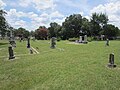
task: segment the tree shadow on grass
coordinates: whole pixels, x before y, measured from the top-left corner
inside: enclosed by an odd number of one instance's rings
[[[9,44],[7,43],[0,43],[0,46]]]

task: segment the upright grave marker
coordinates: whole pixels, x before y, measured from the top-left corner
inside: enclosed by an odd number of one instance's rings
[[[28,38],[27,41],[27,48],[30,48],[30,38]]]
[[[109,39],[107,39],[106,42],[106,46],[109,46]]]
[[[10,35],[9,42],[12,46],[12,47],[16,47],[16,44],[14,36],[12,35],[12,31],[10,31]]]
[[[87,44],[88,43],[87,40],[87,35],[83,35],[85,36],[80,36],[79,43],[82,43]]]
[[[109,62],[108,67],[113,68],[111,67],[116,67],[116,65],[114,63],[114,54],[112,52],[109,56]]]
[[[79,43],[82,43],[82,36],[80,36]]]
[[[51,48],[55,48],[56,42],[55,41],[55,37],[52,37],[51,40]]]
[[[9,55],[9,59],[14,59],[15,57],[13,51],[12,46],[10,46],[8,47]]]
[[[87,35],[85,35],[84,38],[84,43],[87,43]]]

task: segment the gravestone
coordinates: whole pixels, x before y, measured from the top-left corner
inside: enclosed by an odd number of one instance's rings
[[[84,43],[87,43],[87,35],[85,35],[84,38]]]
[[[109,55],[109,62],[108,67],[113,68],[111,67],[116,67],[116,65],[114,63],[114,54],[113,53]]]
[[[100,39],[101,37],[101,40],[104,40],[105,36],[103,35],[101,35]]]
[[[30,54],[33,54],[33,51],[30,47]]]
[[[12,47],[16,47],[16,43],[14,37],[10,37],[9,42],[10,45],[12,45]]]
[[[55,48],[56,42],[55,41],[55,37],[52,37],[51,40],[51,48]]]
[[[106,42],[106,46],[109,46],[109,39],[107,39]]]
[[[78,43],[88,44],[86,43],[88,43],[87,39],[87,35],[83,35],[85,36],[80,36],[80,39],[79,37]]]
[[[30,38],[28,38],[27,41],[27,48],[30,48]]]
[[[13,51],[12,46],[10,46],[8,47],[9,55],[9,59],[14,59],[15,57]]]
[[[82,43],[82,36],[80,36],[79,43]]]

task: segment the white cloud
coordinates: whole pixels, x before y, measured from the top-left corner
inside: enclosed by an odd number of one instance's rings
[[[20,6],[24,7],[28,7],[32,2],[32,0],[20,0],[19,3]]]
[[[63,25],[62,24],[65,20],[65,18],[61,19],[56,19],[52,21],[55,22],[59,24],[59,25]]]
[[[8,15],[7,13],[6,18],[9,24],[14,27],[16,28],[23,27],[29,30],[34,30],[40,26],[44,26],[49,27],[49,24],[52,22],[57,22],[58,24],[62,24],[62,23],[64,19],[64,15],[63,15],[59,12],[58,11],[52,12],[49,14],[44,12],[40,14],[37,14],[33,12],[27,12],[29,13],[26,12],[18,11],[15,9],[9,9],[11,10],[7,11]],[[30,21],[26,21],[21,18],[28,18],[29,20]],[[54,21],[54,16],[56,18],[61,18],[59,19],[55,19]]]
[[[49,16],[54,17],[63,17],[65,16],[57,11],[54,12],[50,14],[52,15]]]
[[[13,24],[16,26],[23,27],[25,27],[26,23],[26,21],[20,20],[21,21],[17,21]]]
[[[35,8],[36,10],[40,11],[41,10],[52,9],[53,10],[54,9],[56,5],[54,4],[53,0],[20,0],[19,3],[20,6],[22,7],[26,7],[31,6]]]
[[[44,10],[50,8],[52,8],[52,10],[55,6],[53,2],[53,0],[34,0],[31,2],[35,4],[35,8],[38,10]]]
[[[83,17],[84,13],[85,12],[80,12],[79,15],[80,13]]]
[[[120,14],[120,1],[115,1],[117,2],[110,2],[106,4],[102,5],[98,5],[98,6],[93,8],[90,12],[91,13],[97,12],[98,13],[102,13],[100,12],[105,13],[107,14],[109,19],[109,23],[113,24],[120,28],[120,16],[119,18]],[[118,23],[119,23],[119,24],[118,25]]]
[[[7,5],[1,0],[0,1],[0,8],[2,8]]]

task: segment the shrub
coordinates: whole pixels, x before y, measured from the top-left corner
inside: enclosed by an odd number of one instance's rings
[[[88,42],[91,42],[93,39],[93,37],[89,37],[87,38]]]

